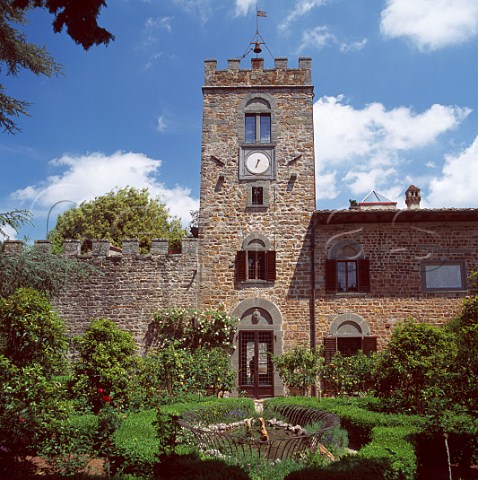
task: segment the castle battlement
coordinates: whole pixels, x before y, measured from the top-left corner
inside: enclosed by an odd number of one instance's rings
[[[264,58],[251,58],[251,69],[241,69],[241,59],[236,58],[228,60],[228,68],[225,70],[217,70],[217,60],[213,59],[205,60],[204,67],[205,77],[204,88],[211,87],[255,87],[263,85],[267,86],[286,87],[312,86],[311,70],[312,68],[312,59],[308,57],[301,57],[298,61],[298,68],[288,68],[288,58],[274,58],[274,68],[270,69],[264,68]]]
[[[182,247],[180,252],[169,252],[169,244],[167,239],[153,239],[150,252],[145,254],[140,254],[139,243],[139,239],[123,239],[121,248],[112,246],[108,240],[98,239],[92,239],[92,251],[86,254],[81,254],[81,241],[72,239],[64,241],[64,256],[73,257],[109,257],[136,256],[145,257],[162,255],[165,256],[178,257],[179,255],[183,257],[197,257],[198,247],[198,240],[195,238],[184,238],[182,241]],[[17,254],[22,253],[24,246],[24,242],[19,240],[6,240],[3,245],[3,252]],[[52,253],[52,243],[48,240],[35,240],[34,247],[37,251],[44,253]]]

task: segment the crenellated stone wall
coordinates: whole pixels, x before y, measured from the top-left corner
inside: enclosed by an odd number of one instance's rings
[[[93,240],[91,253],[80,254],[81,241],[67,240],[64,244],[64,255],[74,260],[87,263],[97,268],[98,273],[64,286],[62,292],[53,301],[54,306],[65,320],[71,336],[83,333],[92,319],[107,318],[112,320],[123,329],[132,333],[139,346],[144,345],[145,336],[153,313],[164,307],[180,307],[195,308],[197,304],[197,275],[198,241],[193,238],[185,238],[182,242],[182,254],[168,254],[168,240],[154,239],[150,254],[139,254],[139,240],[123,240],[122,249],[112,247],[107,240]],[[3,250],[7,253],[21,253],[23,246],[22,242],[6,241]],[[47,241],[36,241],[35,248],[46,253],[51,252],[51,243]]]

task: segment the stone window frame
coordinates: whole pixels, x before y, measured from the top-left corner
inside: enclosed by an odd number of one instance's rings
[[[444,260],[429,261],[429,260],[421,262],[420,267],[421,286],[422,292],[462,292],[467,291],[467,286],[466,263],[464,260],[454,260],[442,259]],[[427,285],[427,267],[431,266],[435,266],[439,268],[443,266],[455,266],[459,267],[460,286],[451,286],[435,287]]]
[[[269,207],[270,197],[269,186],[269,182],[263,181],[258,181],[256,182],[251,182],[247,184],[247,196],[246,207],[251,210],[256,209],[263,209]],[[261,204],[253,203],[253,188],[263,188],[263,200]]]
[[[343,294],[362,294],[370,291],[370,267],[369,260],[365,255],[363,245],[353,239],[345,239],[335,242],[332,246],[325,261],[325,290],[330,293]],[[354,290],[339,290],[338,285],[338,263],[345,263],[353,262],[356,266],[356,281],[357,285]]]
[[[277,109],[277,103],[274,97],[266,93],[256,92],[245,96],[240,103],[239,108],[239,112],[236,131],[240,146],[267,145],[274,146],[277,141],[277,117],[276,113]],[[256,143],[246,143],[245,132],[245,120],[246,114],[252,114],[254,113],[258,114],[265,113],[270,114],[271,119],[270,126],[270,143],[266,144],[256,140]]]
[[[272,249],[271,243],[267,237],[260,233],[250,233],[243,241],[241,247],[242,249],[237,252],[235,264],[236,267],[235,280],[242,285],[252,285],[257,286],[263,284],[267,285],[273,283],[276,279],[276,251]],[[250,274],[249,269],[249,252],[252,252],[255,261],[258,254],[264,263],[264,267],[261,278],[249,278]]]
[[[329,328],[328,336],[324,337],[324,355],[327,363],[331,362],[335,353],[340,352],[340,339],[360,339],[360,349],[367,355],[373,352],[377,351],[377,337],[372,335],[370,327],[363,317],[353,313],[345,313],[332,316],[333,319]]]

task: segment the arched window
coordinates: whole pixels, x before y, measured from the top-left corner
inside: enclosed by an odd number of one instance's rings
[[[326,261],[325,267],[326,289],[329,292],[366,292],[370,291],[369,260],[365,257],[362,246],[354,240],[342,240],[333,245],[329,253],[329,257]]]
[[[269,102],[262,98],[256,97],[248,101],[244,109],[245,118],[244,129],[244,142],[247,144],[254,144],[258,143],[263,144],[271,144],[271,106]]]
[[[366,321],[358,315],[352,313],[338,314],[331,324],[328,336],[324,338],[324,351],[326,363],[330,363],[337,352],[344,356],[349,356],[354,355],[361,351],[365,354],[369,354],[377,350],[377,337],[371,335],[371,331]]]
[[[249,234],[243,242],[241,250],[237,252],[236,261],[236,281],[275,281],[276,277],[276,252],[271,249],[271,245],[268,239],[264,235],[258,234]]]

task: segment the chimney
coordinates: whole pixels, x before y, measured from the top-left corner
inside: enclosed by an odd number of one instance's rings
[[[420,193],[420,189],[413,185],[410,185],[406,192],[405,193],[406,199],[405,197],[405,202],[406,204],[408,209],[419,209],[420,207],[421,198]]]

